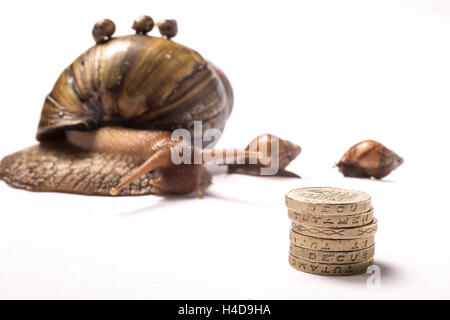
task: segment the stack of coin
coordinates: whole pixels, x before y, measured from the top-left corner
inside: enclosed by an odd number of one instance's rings
[[[366,193],[358,191],[324,187],[302,188],[293,190],[287,193],[285,198],[288,209],[288,215],[292,222],[290,233],[290,247],[289,262],[291,266],[298,270],[314,274],[340,276],[364,273],[373,262],[375,247],[374,236],[377,230],[377,221],[373,215],[373,209],[371,205],[371,197]]]

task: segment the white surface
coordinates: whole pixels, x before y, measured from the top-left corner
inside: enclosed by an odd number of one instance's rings
[[[107,16],[116,22],[118,35],[131,33],[130,25],[137,15],[150,14],[156,19],[175,18],[179,21],[179,34],[175,40],[197,50],[224,70],[231,80],[235,93],[235,108],[218,147],[242,147],[259,133],[270,132],[299,143],[304,151],[289,168],[303,176],[302,180],[224,175],[216,176],[204,199],[192,197],[162,198],[149,196],[134,198],[105,198],[58,194],[38,194],[13,189],[0,182],[0,299],[23,298],[229,298],[450,298],[450,276],[448,184],[449,173],[448,127],[450,96],[450,4],[445,1],[228,1],[224,2],[202,1],[96,1],[89,4],[41,1],[2,3],[0,7],[2,115],[0,119],[0,157],[35,143],[34,137],[43,100],[64,67],[93,43],[90,33],[93,22]],[[366,286],[367,275],[347,278],[326,278],[300,273],[289,267],[287,260],[289,223],[284,205],[284,193],[293,188],[308,186],[337,186],[363,190],[371,194],[379,224],[376,240],[376,264],[381,267],[381,288],[372,290]],[[405,164],[382,181],[343,178],[332,166],[349,146],[366,138],[379,140],[405,158]]]

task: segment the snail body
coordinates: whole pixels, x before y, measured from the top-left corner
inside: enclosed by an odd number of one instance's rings
[[[197,146],[190,141],[175,141],[171,139],[172,130],[180,128],[193,132],[195,121],[200,121],[204,130],[213,129],[223,130],[233,107],[233,91],[225,74],[194,50],[170,40],[178,31],[175,20],[169,20],[156,24],[164,38],[147,36],[155,24],[149,16],[138,17],[132,27],[137,34],[112,38],[115,26],[111,20],[105,19],[98,22],[92,32],[96,45],[86,51],[64,70],[47,96],[42,109],[36,137],[40,144],[5,157],[0,163],[0,178],[11,186],[32,191],[61,192],[91,195],[134,195],[197,192],[200,196],[204,188],[211,183],[212,177],[204,165],[208,162],[212,155],[220,155],[231,164],[241,159],[260,158],[259,152],[245,151],[239,155],[227,153],[223,150],[203,149],[205,145]],[[172,159],[173,149],[181,145],[188,158],[199,156],[200,162],[175,164]]]

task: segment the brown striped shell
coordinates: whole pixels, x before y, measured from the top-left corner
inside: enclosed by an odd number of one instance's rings
[[[232,109],[233,101],[233,93],[228,80],[223,73],[194,50],[166,39],[138,34],[114,38],[104,43],[100,43],[89,49],[74,61],[60,76],[50,94],[46,97],[38,128],[37,139],[42,141],[56,136],[67,129],[90,130],[109,125],[117,125],[138,129],[161,130],[172,130],[176,128],[192,129],[194,120],[202,121],[203,129],[214,128],[222,130]]]
[[[349,177],[353,177],[368,178],[373,177],[377,179],[381,179],[403,164],[403,158],[377,141],[371,140],[365,140],[353,146],[348,150],[345,153],[336,165],[344,176]]]

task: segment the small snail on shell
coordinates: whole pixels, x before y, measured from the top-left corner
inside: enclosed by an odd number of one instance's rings
[[[94,26],[92,31],[93,37],[97,44],[104,42],[110,39],[114,33],[116,28],[114,22],[109,19],[102,19],[97,22]]]
[[[368,178],[373,177],[377,179],[380,179],[386,176],[402,164],[403,164],[403,159],[394,152],[387,148],[379,142],[372,140],[365,140],[351,147],[343,156],[336,166],[337,166],[342,174],[347,177],[357,177]]]
[[[177,34],[176,20],[167,20],[157,25],[165,39],[146,35],[153,27],[153,20],[148,16],[141,16],[132,25],[137,34],[112,38],[116,26],[111,20],[105,19],[96,23],[92,32],[96,45],[86,51],[63,71],[44,103],[37,133],[40,144],[5,157],[0,163],[0,178],[13,187],[34,191],[62,192],[92,195],[133,195],[200,192],[210,183],[212,178],[205,166],[211,155],[223,154],[226,163],[234,163],[239,160],[262,156],[259,152],[244,151],[239,155],[219,150],[204,149],[184,141],[189,156],[200,155],[201,162],[194,164],[184,163],[175,165],[171,157],[173,148],[180,143],[171,139],[171,132],[179,127],[193,132],[195,121],[201,121],[203,129],[217,129],[222,131],[233,107],[233,93],[230,83],[223,72],[192,49],[168,40]]]
[[[132,30],[133,29],[139,34],[146,34],[152,30],[154,26],[154,22],[152,18],[148,15],[144,15],[137,18],[134,22],[132,26]]]
[[[176,20],[170,19],[169,20],[165,20],[157,23],[158,28],[162,36],[163,36],[169,39],[173,37],[175,37],[178,32],[178,28]]]

